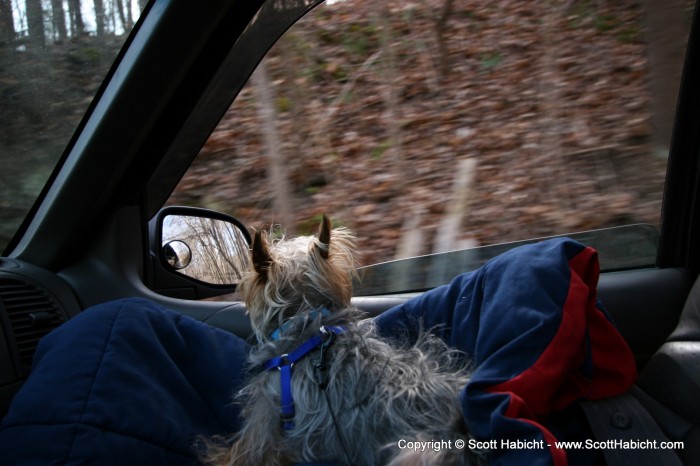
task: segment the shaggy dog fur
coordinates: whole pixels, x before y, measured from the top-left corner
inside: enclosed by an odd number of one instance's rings
[[[249,356],[253,374],[236,399],[243,404],[244,428],[230,439],[221,439],[218,446],[210,445],[208,463],[222,465],[274,465],[310,462],[330,462],[341,465],[411,464],[482,464],[481,456],[473,452],[454,448],[455,441],[469,439],[461,418],[458,394],[469,379],[465,355],[448,348],[437,338],[426,332],[414,344],[391,342],[379,337],[375,324],[350,304],[355,267],[355,244],[353,235],[344,228],[332,229],[325,215],[317,235],[276,241],[258,231],[254,238],[250,270],[239,287],[247,306],[258,343]],[[320,326],[344,326],[347,330],[336,337],[327,350],[325,383],[319,383],[319,349],[293,364],[291,385],[294,404],[294,428],[286,431],[281,425],[280,400],[280,370],[260,370],[264,362],[292,351],[319,331]],[[452,449],[429,448],[423,452],[398,448],[400,440],[451,441]],[[270,337],[279,328],[279,339]]]

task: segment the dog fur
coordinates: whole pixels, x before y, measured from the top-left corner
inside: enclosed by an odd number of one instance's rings
[[[374,465],[483,464],[482,456],[468,450],[431,448],[423,452],[399,448],[399,441],[435,440],[454,443],[456,439],[469,440],[461,416],[458,395],[470,377],[465,355],[448,348],[441,340],[424,331],[415,343],[389,341],[379,336],[375,324],[350,304],[355,273],[355,238],[346,228],[331,229],[330,220],[324,216],[316,236],[276,240],[259,231],[254,236],[250,269],[239,286],[249,312],[257,343],[249,358],[252,375],[236,399],[242,403],[243,429],[228,439],[210,444],[208,463],[222,465],[275,465],[311,462],[329,462],[341,465]],[[265,361],[290,352],[316,333],[323,326],[346,326],[346,332],[337,336],[328,350],[327,385],[320,387],[314,367],[318,361],[318,349],[293,365],[291,384],[295,408],[293,430],[283,430],[280,416],[280,375],[277,369],[264,371],[259,369]],[[270,334],[282,327],[281,337],[275,341]],[[316,312],[322,308],[328,309],[327,313]]]

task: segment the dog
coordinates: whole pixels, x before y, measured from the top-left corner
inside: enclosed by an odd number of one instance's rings
[[[266,233],[256,230],[252,244],[249,270],[238,286],[247,307],[257,343],[248,358],[253,376],[235,398],[242,403],[243,428],[227,441],[210,444],[207,463],[222,465],[274,465],[319,462],[341,465],[425,465],[430,464],[478,465],[485,464],[480,453],[456,448],[469,438],[462,420],[458,395],[469,379],[469,366],[464,355],[447,347],[440,339],[424,331],[416,343],[390,341],[379,336],[375,323],[351,304],[352,284],[356,276],[356,245],[354,235],[346,228],[332,228],[330,220],[324,214],[317,235],[275,240]]]

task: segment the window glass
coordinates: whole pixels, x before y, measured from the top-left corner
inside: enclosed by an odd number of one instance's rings
[[[1,0],[0,5],[0,252],[4,249],[36,200],[62,154],[108,70],[145,4],[145,0],[96,1],[17,1]]]
[[[281,224],[288,235],[312,233],[323,213],[356,232],[364,265],[445,251],[640,223],[658,227],[672,121],[692,7],[689,1],[639,3],[630,1],[478,2],[466,0],[372,2],[364,0],[341,0],[321,5],[303,19],[276,44],[221,121],[168,203],[203,207],[231,214],[252,227]]]

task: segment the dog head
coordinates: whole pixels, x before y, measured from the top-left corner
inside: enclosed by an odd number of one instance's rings
[[[249,269],[239,285],[239,289],[245,301],[253,327],[259,339],[267,335],[292,317],[320,309],[326,309],[330,312],[348,307],[352,294],[352,282],[355,275],[355,239],[351,232],[344,228],[332,229],[330,220],[324,215],[316,235],[274,240],[270,235],[262,231],[256,231],[253,241]]]

